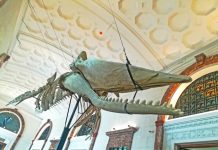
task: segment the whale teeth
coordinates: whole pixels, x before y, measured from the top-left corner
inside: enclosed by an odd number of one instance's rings
[[[139,99],[135,101],[135,104],[139,104],[140,100]]]
[[[152,105],[153,101],[150,101],[146,104],[151,105]]]
[[[160,106],[162,107],[166,107],[167,106],[167,102],[165,102]]]
[[[155,106],[159,106],[160,104],[160,102],[158,100],[156,103],[155,101]]]
[[[180,117],[181,116],[184,115],[184,112],[180,111],[182,112],[179,112]]]
[[[134,101],[135,100],[130,100],[129,102],[131,105]]]
[[[112,98],[110,98],[107,100],[111,102],[112,100]]]
[[[180,114],[178,115],[183,115],[185,113],[180,110],[182,109],[176,109],[173,111]]]
[[[139,103],[141,104],[146,104],[146,100],[144,100]]]
[[[124,103],[127,103],[128,101],[128,99],[126,99],[125,98]]]
[[[172,103],[171,105],[170,103],[169,108],[173,108]]]

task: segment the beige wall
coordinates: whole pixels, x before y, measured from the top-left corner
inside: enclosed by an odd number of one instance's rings
[[[13,47],[14,42],[16,38],[16,35],[21,23],[21,17],[23,14],[25,10],[26,6],[25,4],[26,0],[7,0],[4,5],[0,8],[0,53],[2,53],[7,51]]]

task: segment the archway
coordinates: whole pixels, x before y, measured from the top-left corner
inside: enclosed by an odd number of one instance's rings
[[[191,76],[193,79],[194,80],[206,74],[217,70],[218,59],[218,55],[214,55],[209,57],[207,57],[203,54],[199,54],[201,55],[196,56],[196,63],[190,66],[181,73],[182,74]],[[162,99],[161,103],[162,103],[166,102],[174,105],[175,106],[178,99],[181,94],[191,83],[187,83],[189,84],[174,84],[168,88],[165,94]],[[166,118],[167,120],[169,116],[159,115],[157,120],[156,122],[156,126],[155,145],[155,150],[162,150],[163,148],[163,141],[164,129],[163,125],[164,125]]]
[[[1,147],[9,148],[12,150],[14,149],[19,140],[23,133],[25,126],[24,119],[20,113],[19,113],[17,109],[6,108],[2,108],[1,110],[0,108],[0,131],[1,133],[0,138],[0,142],[1,142],[3,146]],[[14,142],[11,142],[12,141]]]
[[[32,143],[29,148],[29,150],[37,148],[39,148],[40,146],[41,150],[43,150],[44,147],[48,139],[52,129],[52,121],[49,119],[48,118],[47,122],[44,123],[41,127],[32,141]]]

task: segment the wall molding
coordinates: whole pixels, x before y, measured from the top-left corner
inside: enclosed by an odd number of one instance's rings
[[[164,128],[166,130],[175,130],[179,128],[180,129],[187,129],[195,127],[201,127],[207,125],[209,126],[210,125],[218,124],[218,116],[211,116],[213,117],[202,118],[193,120],[191,119],[187,121],[185,121],[181,124],[182,123],[175,123],[172,125],[165,125]]]
[[[175,150],[180,150],[182,148],[203,148],[214,147],[218,147],[218,141],[217,140],[215,141],[211,141],[197,142],[183,143],[175,144]]]
[[[173,150],[177,145],[181,145],[185,143],[192,143],[201,141],[201,143],[203,142],[208,143],[208,141],[214,141],[218,139],[218,116],[216,116],[217,110],[208,113],[204,113],[197,115],[185,117],[181,120],[182,119],[175,119],[165,123],[164,128],[165,136],[164,134],[165,140],[164,138],[165,149],[169,150]]]
[[[91,143],[89,149],[89,150],[93,150],[95,143],[98,133],[100,127],[101,119],[101,114],[100,110],[96,110],[95,112],[96,114],[96,121],[94,130],[92,134],[92,138]],[[72,139],[75,137],[75,131],[78,131],[76,130],[78,127],[77,125],[73,127],[67,140],[66,147],[65,145],[65,150],[68,150],[69,147]],[[84,116],[85,119],[87,117],[85,116]],[[82,115],[81,118],[83,118],[83,117]],[[85,115],[84,113],[83,115]]]
[[[184,68],[188,68],[189,67],[195,63],[196,63],[196,59],[192,59],[196,56],[203,53],[204,54],[207,56],[213,56],[217,55],[218,39],[217,39],[213,41],[198,49],[197,49],[186,56],[183,57],[177,60],[177,61],[170,64],[165,68],[160,71],[166,72],[177,73],[183,72]]]

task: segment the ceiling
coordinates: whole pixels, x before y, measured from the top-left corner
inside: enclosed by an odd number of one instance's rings
[[[0,6],[0,52],[7,52],[11,57],[9,61],[4,64],[0,71],[0,95],[2,107],[12,98],[28,90],[36,89],[45,84],[47,78],[57,71],[59,75],[69,70],[68,66],[80,52],[85,50],[90,58],[93,56],[104,60],[120,62],[126,62],[122,45],[123,42],[127,55],[131,63],[135,65],[154,70],[162,70],[175,63],[182,58],[190,55],[200,53],[199,49],[209,43],[218,39],[218,0],[119,0],[29,0],[15,1],[7,0],[3,6]],[[34,114],[34,101],[30,100],[19,106],[29,112]],[[67,107],[67,103],[56,107],[54,112],[62,113],[61,109]],[[119,36],[119,32],[122,38],[122,43]]]

